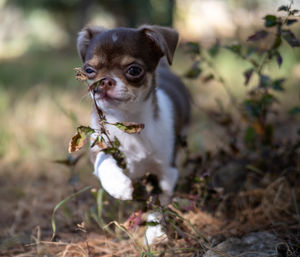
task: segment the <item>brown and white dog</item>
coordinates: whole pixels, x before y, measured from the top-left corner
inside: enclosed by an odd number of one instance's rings
[[[98,27],[86,27],[79,34],[77,42],[78,51],[83,63],[83,70],[91,81],[102,81],[91,95],[95,97],[95,101],[110,123],[127,121],[145,124],[145,127],[140,134],[130,135],[113,126],[108,126],[111,138],[117,137],[121,143],[120,150],[125,154],[128,172],[128,176],[124,174],[122,170],[111,156],[104,153],[96,146],[91,149],[94,154],[94,174],[99,178],[104,189],[113,197],[124,200],[132,199],[133,188],[132,181],[143,176],[148,172],[157,175],[161,190],[160,201],[162,205],[168,205],[178,177],[178,171],[175,165],[175,149],[176,139],[187,127],[190,116],[190,103],[189,94],[179,78],[170,71],[167,63],[172,64],[173,56],[178,43],[178,33],[174,30],[166,27],[156,26],[143,26],[137,29],[121,28],[108,30]],[[91,128],[99,128],[97,111],[93,112],[91,124]]]

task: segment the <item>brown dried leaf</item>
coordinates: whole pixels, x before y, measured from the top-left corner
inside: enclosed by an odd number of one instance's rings
[[[113,125],[117,127],[123,131],[130,134],[140,133],[143,128],[144,130],[144,124],[140,124],[133,122],[118,122],[116,123],[110,124]]]
[[[71,153],[79,150],[86,144],[87,140],[87,136],[95,132],[95,130],[89,127],[83,126],[81,126],[77,128],[77,132],[72,138],[69,144],[69,148],[68,149],[69,153]]]
[[[88,78],[84,72],[83,72],[81,68],[74,68],[75,72],[76,72],[75,77],[77,80],[84,81],[88,80]]]

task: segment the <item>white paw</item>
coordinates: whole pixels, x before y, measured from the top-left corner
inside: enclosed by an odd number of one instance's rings
[[[133,187],[130,178],[126,176],[121,168],[117,166],[116,161],[110,156],[101,153],[97,156],[94,167],[95,169],[94,173],[99,179],[105,191],[113,197],[122,200],[132,200]]]
[[[148,226],[148,227],[145,234],[145,244],[149,244],[150,245],[158,243],[160,243],[168,241],[168,238],[165,232],[164,232],[161,224],[158,224],[154,226]],[[149,222],[155,222],[160,223],[160,216],[162,216],[158,213],[152,213],[148,215],[147,220]]]

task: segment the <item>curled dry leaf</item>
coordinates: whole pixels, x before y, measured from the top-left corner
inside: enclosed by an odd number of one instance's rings
[[[117,127],[121,130],[127,133],[131,134],[140,133],[143,128],[144,130],[144,124],[140,124],[133,122],[119,122],[111,124]]]
[[[87,75],[83,72],[81,68],[74,68],[75,72],[76,72],[75,77],[77,80],[84,81],[88,80],[88,79]]]
[[[69,153],[71,153],[79,150],[86,144],[88,136],[95,132],[95,130],[89,127],[83,126],[81,126],[77,128],[77,132],[72,138],[69,144],[69,148],[68,149]]]

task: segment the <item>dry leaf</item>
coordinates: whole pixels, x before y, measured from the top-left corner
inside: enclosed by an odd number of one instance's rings
[[[77,80],[84,81],[88,80],[87,75],[83,72],[81,68],[74,68],[74,69],[76,72],[75,76]]]
[[[118,122],[116,123],[110,124],[113,125],[117,127],[123,131],[130,134],[140,133],[143,128],[144,130],[144,124],[140,124],[133,122]]]
[[[71,153],[79,150],[86,144],[87,140],[87,136],[95,132],[95,130],[89,127],[83,126],[81,126],[77,128],[77,132],[72,138],[69,144],[69,148],[68,149],[69,153]]]

